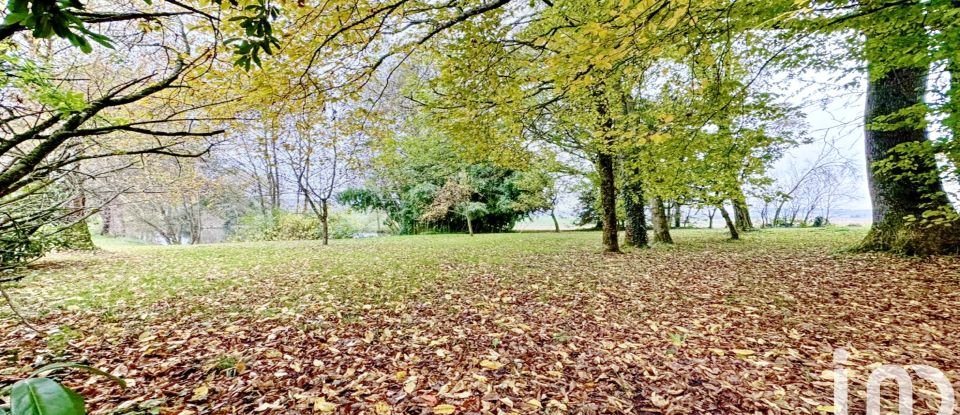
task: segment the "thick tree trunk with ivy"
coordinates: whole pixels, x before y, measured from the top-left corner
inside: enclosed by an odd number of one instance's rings
[[[735,240],[739,240],[739,233],[736,225],[722,204],[717,206],[726,225],[730,233],[730,239]]]
[[[616,210],[616,191],[614,169],[614,159],[612,155],[606,152],[601,152],[597,157],[597,169],[600,181],[600,197],[602,212],[602,239],[605,252],[619,252],[618,229],[618,224]]]
[[[602,81],[593,92],[599,124],[599,129],[603,142],[596,159],[596,166],[599,179],[602,226],[602,240],[605,252],[620,252],[618,236],[618,224],[616,206],[615,162],[612,150],[615,138],[611,135],[615,122],[610,115],[609,104],[604,94],[604,87]]]
[[[890,151],[896,148],[924,149],[928,140],[922,123],[884,118],[921,104],[926,84],[926,68],[893,68],[878,78],[872,77],[868,85],[865,115],[865,145],[867,164],[867,175],[873,210],[873,223],[870,231],[858,249],[866,251],[889,251],[912,255],[924,255],[960,252],[960,230],[950,221],[924,221],[924,213],[939,210],[952,213],[952,208],[942,187],[934,156],[927,151]],[[882,169],[877,163],[881,161],[892,168]],[[884,121],[887,125],[878,125],[877,121]]]
[[[653,242],[672,244],[673,242],[669,230],[669,224],[663,199],[660,197],[656,197],[652,199],[651,206],[652,219],[653,237]]]
[[[622,195],[626,212],[625,241],[626,246],[643,247],[648,247],[648,239],[646,229],[646,221],[644,209],[644,198],[642,188],[642,184],[636,181],[632,181],[624,185]]]

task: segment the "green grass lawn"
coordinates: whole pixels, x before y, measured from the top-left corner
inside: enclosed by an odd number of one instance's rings
[[[918,259],[844,253],[866,233],[864,228],[762,230],[745,234],[743,241],[728,241],[723,230],[675,230],[676,245],[601,255],[599,232],[406,236],[334,241],[327,247],[315,241],[273,242],[163,247],[99,239],[100,253],[55,253],[37,264],[10,293],[25,316],[43,332],[39,335],[16,323],[8,310],[0,310],[3,355],[0,383],[20,377],[37,364],[53,360],[85,361],[133,381],[127,390],[74,374],[66,381],[80,390],[97,413],[276,413],[320,411],[395,413],[445,412],[450,404],[458,412],[628,412],[817,413],[817,406],[829,405],[833,387],[822,375],[832,368],[833,347],[853,349],[852,363],[865,367],[878,362],[929,364],[960,380],[956,311],[960,301],[960,262],[951,258]],[[934,400],[920,397],[915,413],[922,413]],[[851,391],[865,380],[865,372],[852,380]]]

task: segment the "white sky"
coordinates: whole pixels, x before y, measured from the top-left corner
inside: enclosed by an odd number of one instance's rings
[[[826,143],[831,143],[843,157],[849,160],[858,170],[856,181],[856,193],[853,198],[837,207],[843,209],[870,209],[871,206],[865,174],[866,165],[863,138],[863,117],[865,102],[865,82],[852,76],[840,80],[841,74],[822,71],[805,73],[800,79],[788,83],[786,98],[788,104],[800,106],[806,115],[809,136],[814,139],[813,143],[800,146],[789,151],[774,167],[771,176],[775,178],[783,175],[793,166],[800,168],[804,165],[813,161]]]

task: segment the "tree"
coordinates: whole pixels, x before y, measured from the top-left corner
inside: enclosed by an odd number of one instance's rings
[[[123,12],[88,8],[79,1],[10,0],[0,30],[0,92],[0,105],[4,114],[0,127],[0,232],[0,240],[11,242],[1,248],[21,253],[0,258],[0,269],[8,270],[41,255],[52,245],[44,240],[55,238],[72,226],[79,230],[81,218],[96,212],[96,208],[66,205],[65,200],[84,201],[79,190],[72,194],[58,190],[81,161],[154,154],[176,157],[198,157],[206,152],[184,152],[184,142],[215,136],[222,132],[200,113],[215,102],[187,92],[185,79],[200,66],[211,61],[220,33],[216,18],[197,7],[178,2],[132,4]],[[236,43],[238,60],[259,62],[259,53],[276,42],[268,27],[275,15],[268,5],[229,1],[220,6],[249,35]],[[71,53],[54,55],[29,45],[35,39],[63,39],[90,56],[83,58]],[[194,43],[195,37],[186,37],[184,26],[197,26],[198,21],[208,21],[215,37]],[[111,36],[123,33],[122,53],[111,52],[117,42]],[[124,59],[151,56],[135,64]],[[95,53],[91,41],[104,47]],[[90,27],[107,29],[107,33],[97,33]],[[130,36],[129,27],[141,36]],[[136,111],[149,106],[151,111]]]
[[[709,44],[728,33],[731,23],[738,24],[755,18],[748,12],[723,2],[679,3],[664,1],[603,2],[594,6],[570,0],[526,6],[504,0],[415,8],[400,4],[384,7],[362,7],[345,22],[337,22],[343,29],[324,39],[315,57],[326,54],[340,58],[360,54],[358,66],[331,68],[331,79],[361,80],[355,83],[365,85],[379,67],[419,60],[412,56],[423,46],[435,47],[430,53],[430,84],[412,97],[428,108],[451,138],[476,151],[492,150],[509,158],[512,150],[525,148],[531,140],[565,146],[592,160],[598,177],[604,222],[604,250],[618,252],[616,204],[618,191],[614,171],[620,143],[645,140],[649,132],[625,121],[618,107],[625,90],[618,80],[636,78],[658,59],[682,60],[695,55],[693,44]],[[340,36],[345,31],[366,33],[366,36]],[[395,28],[392,36],[383,36],[383,27]],[[779,12],[777,8],[766,7],[763,14]],[[696,32],[702,39],[685,43]],[[423,23],[432,25],[419,33]],[[627,93],[642,91],[634,88]]]
[[[338,119],[336,110],[331,111],[329,117],[325,117],[327,112],[322,109],[313,111],[304,106],[299,114],[280,119],[292,125],[288,129],[276,131],[281,135],[280,145],[284,150],[293,181],[298,190],[297,194],[303,196],[305,203],[321,222],[323,244],[328,245],[330,236],[329,224],[330,216],[330,205],[343,186],[351,180],[354,167],[358,160],[364,144],[361,133],[353,131],[348,124]]]
[[[735,240],[739,240],[739,235],[738,228],[721,202],[717,205],[717,209],[719,210],[721,215],[724,220],[727,227],[730,233],[730,239]]]
[[[867,175],[873,207],[873,223],[869,233],[859,248],[863,250],[892,251],[920,255],[960,252],[960,235],[956,230],[957,214],[944,191],[931,141],[927,138],[925,117],[927,113],[924,101],[931,58],[928,48],[932,47],[926,16],[938,8],[949,7],[942,4],[914,4],[885,9],[869,3],[860,13],[871,12],[864,20],[865,43],[864,51],[867,62],[868,81],[865,114],[865,144],[868,167]]]
[[[863,38],[846,36],[848,48],[838,55],[813,60],[826,66],[850,58],[865,62],[867,85],[864,131],[868,181],[873,205],[873,222],[871,230],[859,246],[858,250],[887,251],[921,255],[960,252],[960,237],[956,231],[957,213],[944,192],[936,159],[938,154],[949,157],[947,150],[956,139],[951,137],[938,144],[927,138],[928,120],[943,117],[950,119],[949,91],[945,94],[932,93],[946,99],[926,101],[928,76],[931,68],[944,67],[948,73],[957,52],[955,3],[951,0],[926,2],[901,2],[867,1],[852,3],[836,1],[821,4],[795,19],[807,32],[834,33],[853,30]]]
[[[462,172],[455,178],[450,178],[436,194],[432,203],[420,218],[428,222],[434,222],[443,219],[449,212],[454,211],[465,218],[469,235],[473,237],[473,220],[487,213],[487,209],[484,203],[470,201],[475,192],[475,188],[469,183],[469,176]]]
[[[673,244],[673,241],[669,231],[669,224],[663,200],[661,197],[657,196],[652,199],[651,206],[654,242],[669,244]]]
[[[69,71],[73,66],[45,65],[38,65],[23,54],[7,50],[0,57],[0,66],[4,66],[4,75],[0,80],[4,98],[2,105],[7,116],[2,124],[3,136],[0,142],[0,213],[3,217],[0,232],[11,232],[19,239],[37,241],[54,237],[96,211],[96,207],[72,205],[66,202],[82,200],[81,189],[73,185],[74,193],[48,192],[50,186],[61,187],[79,172],[80,162],[105,158],[154,154],[178,157],[198,157],[206,151],[188,151],[185,142],[218,135],[221,130],[197,125],[201,115],[197,112],[202,106],[181,105],[181,101],[173,96],[180,88],[178,81],[190,70],[209,57],[200,56],[188,61],[175,57],[165,68],[160,61],[152,74],[134,76],[119,80],[108,76],[97,77]],[[164,109],[150,116],[128,118],[130,110],[148,103]],[[70,78],[74,76],[92,80],[84,85],[73,85],[53,80],[59,77]],[[61,203],[48,203],[51,194],[66,198]],[[64,218],[76,219],[65,224]],[[38,241],[36,246],[50,246]],[[17,266],[13,263],[2,266]]]

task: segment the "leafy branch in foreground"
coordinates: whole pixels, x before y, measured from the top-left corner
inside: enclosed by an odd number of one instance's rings
[[[82,364],[70,362],[62,362],[45,365],[37,369],[28,377],[0,390],[0,396],[10,395],[10,406],[0,406],[0,415],[12,414],[17,415],[51,414],[60,415],[82,415],[86,413],[83,398],[73,390],[52,379],[38,376],[65,369],[76,369],[107,377],[122,387],[126,387],[125,381],[104,371]]]

